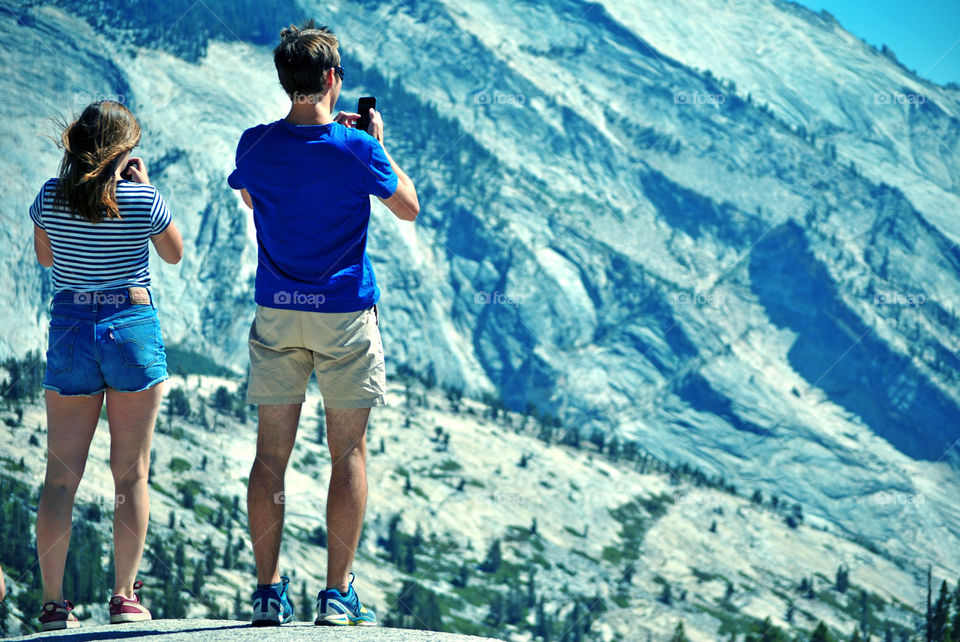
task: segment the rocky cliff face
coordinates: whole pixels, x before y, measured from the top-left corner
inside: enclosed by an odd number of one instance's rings
[[[283,115],[284,97],[277,86],[267,47],[284,13],[319,16],[341,35],[348,85],[340,106],[350,108],[358,95],[377,94],[387,125],[388,145],[419,186],[423,211],[415,226],[397,222],[376,204],[370,249],[383,290],[383,327],[391,368],[404,364],[428,378],[560,418],[568,428],[614,432],[639,439],[659,455],[778,492],[805,505],[810,516],[909,556],[922,554],[955,573],[960,520],[947,509],[958,493],[958,337],[960,161],[960,92],[928,83],[847,33],[831,18],[776,1],[638,3],[430,1],[393,4],[336,2],[246,6],[225,2],[139,4],[136,14],[117,3],[19,2],[0,13],[0,41],[11,73],[4,75],[2,157],[3,264],[12,277],[0,293],[5,321],[0,352],[11,356],[42,345],[49,280],[32,261],[26,206],[59,160],[42,117],[76,111],[93,98],[122,96],[145,122],[143,151],[188,240],[188,257],[176,268],[156,265],[157,288],[168,341],[243,369],[255,255],[250,218],[224,182],[242,129]],[[888,505],[875,497],[892,489],[927,501]]]

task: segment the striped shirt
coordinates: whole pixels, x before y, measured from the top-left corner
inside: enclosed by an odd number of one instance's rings
[[[49,237],[54,257],[53,280],[55,291],[68,290],[86,292],[132,286],[149,287],[151,283],[149,271],[149,237],[164,232],[171,220],[170,213],[162,197],[154,187],[124,180],[117,181],[116,196],[121,219],[105,219],[97,225],[71,213],[65,204],[55,202],[57,179],[53,178],[46,182],[29,210],[30,216],[35,224],[46,231]]]

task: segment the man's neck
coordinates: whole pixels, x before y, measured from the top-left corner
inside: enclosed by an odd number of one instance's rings
[[[332,122],[331,112],[332,110],[328,98],[329,94],[325,94],[317,98],[315,102],[310,100],[294,101],[288,114],[285,118],[286,121],[296,125],[323,125]]]

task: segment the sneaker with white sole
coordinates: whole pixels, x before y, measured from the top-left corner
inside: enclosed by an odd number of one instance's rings
[[[132,599],[122,595],[113,595],[109,602],[110,622],[112,624],[145,621],[153,619],[150,611],[141,604],[139,594],[134,591],[134,597]],[[142,588],[143,583],[139,580],[134,583],[133,588],[136,591]]]
[[[252,626],[277,626],[294,620],[294,608],[289,598],[288,592],[289,578],[284,575],[279,583],[266,585],[259,585],[253,595],[253,612],[251,620]]]
[[[79,627],[80,623],[76,617],[72,612],[74,606],[69,600],[65,600],[61,603],[51,601],[44,604],[39,619],[42,631],[52,631]]]
[[[328,588],[318,594],[317,607],[318,612],[315,625],[342,626],[378,626],[375,613],[365,608],[361,603],[353,587],[355,576],[352,572],[347,594],[341,593],[338,588]]]

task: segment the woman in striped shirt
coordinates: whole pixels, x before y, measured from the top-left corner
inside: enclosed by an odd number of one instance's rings
[[[37,517],[37,545],[43,583],[43,601],[40,619],[42,630],[70,628],[80,625],[62,591],[74,499],[105,400],[111,440],[110,462],[116,489],[114,524],[115,584],[109,606],[112,623],[151,619],[149,611],[140,604],[136,576],[144,546],[149,510],[147,479],[152,434],[162,395],[162,383],[167,377],[165,353],[152,292],[148,262],[150,241],[164,261],[177,264],[183,253],[182,239],[159,192],[150,184],[144,160],[129,157],[140,138],[141,128],[133,114],[119,102],[106,101],[90,104],[75,122],[65,127],[61,137],[64,154],[58,177],[46,182],[30,209],[37,258],[44,267],[52,267],[54,287],[45,378],[47,418],[47,469]]]

